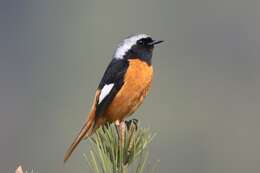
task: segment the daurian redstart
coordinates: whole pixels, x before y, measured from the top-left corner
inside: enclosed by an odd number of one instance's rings
[[[64,161],[67,161],[70,156],[82,139],[86,139],[88,137],[99,127],[107,122],[122,122],[125,118],[134,113],[143,101],[151,85],[153,76],[152,57],[153,49],[156,44],[163,42],[154,40],[149,35],[143,34],[136,34],[138,35],[131,36],[123,40],[118,46],[111,61],[106,70],[96,91],[93,103],[85,123],[77,136],[65,154]]]

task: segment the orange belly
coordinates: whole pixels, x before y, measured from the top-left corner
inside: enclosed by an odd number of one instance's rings
[[[127,71],[125,75],[124,83],[122,87],[104,113],[104,117],[109,121],[123,120],[126,117],[134,113],[143,101],[144,97],[146,96],[151,84],[153,76],[153,70],[152,66],[138,59],[132,59],[130,60],[129,61],[129,66]]]

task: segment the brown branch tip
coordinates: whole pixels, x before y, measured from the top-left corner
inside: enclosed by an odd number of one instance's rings
[[[20,166],[22,165],[18,166],[15,173],[23,173],[22,166]]]

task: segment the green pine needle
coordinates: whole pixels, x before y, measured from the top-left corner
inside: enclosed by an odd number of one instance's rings
[[[88,155],[84,155],[91,169],[92,173],[144,173],[145,169],[147,168],[146,164],[148,159],[149,153],[147,148],[153,139],[155,135],[151,133],[149,129],[140,127],[133,121],[127,122],[128,126],[124,135],[124,140],[122,143],[119,137],[117,127],[113,124],[108,124],[98,129],[91,139],[92,142],[91,149]],[[158,161],[154,166],[150,166],[149,173],[155,173],[158,165]]]

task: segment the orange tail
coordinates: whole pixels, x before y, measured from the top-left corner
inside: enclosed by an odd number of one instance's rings
[[[88,137],[92,134],[94,125],[96,123],[92,120],[88,120],[86,124],[84,124],[83,128],[82,128],[77,136],[74,140],[65,154],[64,158],[64,162],[66,162],[68,160],[72,153],[78,145],[83,138],[84,138],[84,139]]]

